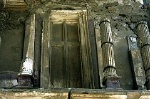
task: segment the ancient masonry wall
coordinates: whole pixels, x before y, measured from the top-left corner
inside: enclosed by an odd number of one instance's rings
[[[148,22],[148,27],[149,25],[149,7],[148,0],[143,2],[142,1],[142,0],[110,0],[75,0],[52,0],[48,2],[48,0],[35,0],[35,2],[31,2],[30,0],[20,1],[21,2],[14,6],[12,2],[9,2],[12,0],[2,0],[6,2],[4,3],[0,1],[0,8],[2,8],[0,14],[0,35],[1,39],[0,54],[0,71],[2,72],[9,71],[13,71],[15,74],[19,72],[23,57],[23,53],[24,30],[24,25],[26,20],[31,13],[36,13],[41,14],[46,12],[51,7],[66,8],[63,6],[66,6],[72,8],[80,8],[87,9],[88,13],[88,18],[89,20],[93,20],[94,24],[94,30],[93,34],[96,42],[96,48],[91,50],[92,54],[96,54],[97,56],[92,57],[96,62],[98,64],[94,64],[98,67],[99,70],[100,86],[104,87],[102,83],[103,79],[103,69],[101,41],[101,30],[99,25],[101,20],[105,18],[109,18],[112,32],[113,45],[115,64],[117,75],[121,76],[120,85],[123,89],[129,90],[136,89],[134,85],[134,78],[132,74],[131,63],[129,59],[128,50],[128,45],[126,37],[129,36],[136,36],[137,33],[136,28],[137,24],[141,21],[145,21]],[[18,9],[22,8],[22,10],[18,12],[17,8]],[[13,7],[15,10],[12,10]],[[16,2],[16,0],[13,1]],[[2,5],[4,4],[5,6]],[[11,44],[9,43],[12,42]]]

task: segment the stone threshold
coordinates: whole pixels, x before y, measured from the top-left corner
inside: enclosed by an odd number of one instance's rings
[[[115,90],[105,89],[107,90],[101,89],[91,89],[73,88],[68,88],[64,89],[60,88],[56,89],[43,89],[39,88],[41,89],[0,89],[0,98],[3,99],[36,99],[150,99],[150,91],[148,90]]]

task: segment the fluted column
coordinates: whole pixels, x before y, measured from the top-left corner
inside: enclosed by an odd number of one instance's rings
[[[138,39],[141,44],[141,50],[143,62],[144,67],[146,75],[147,83],[147,88],[150,89],[150,34],[148,26],[146,21],[143,21],[139,22],[136,29],[137,29],[137,34],[139,39]]]
[[[120,86],[119,78],[117,74],[116,73],[116,69],[114,55],[113,43],[112,34],[110,23],[110,20],[106,18],[102,20],[100,24],[101,39],[102,55],[103,60],[103,64],[104,70],[103,68],[104,76],[104,81],[103,81],[105,86],[108,88],[119,88]]]

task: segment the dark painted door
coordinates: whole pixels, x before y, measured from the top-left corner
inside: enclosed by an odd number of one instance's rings
[[[82,87],[81,67],[81,63],[80,46],[80,40],[79,27],[77,22],[68,22],[65,21],[61,22],[51,22],[51,26],[50,41],[50,84],[54,88],[67,88],[71,87],[75,88]]]

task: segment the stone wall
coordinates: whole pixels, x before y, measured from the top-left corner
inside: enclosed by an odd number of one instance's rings
[[[123,89],[130,90],[136,89],[135,86],[134,78],[132,75],[131,62],[129,59],[128,50],[128,46],[126,37],[131,35],[135,36],[136,31],[135,30],[136,25],[139,21],[143,20],[149,22],[149,14],[147,8],[147,6],[142,6],[140,2],[141,0],[137,0],[137,2],[128,0],[81,0],[52,0],[49,2],[45,0],[41,0],[41,4],[40,2],[33,4],[27,0],[26,1],[27,5],[27,11],[17,12],[10,12],[8,11],[13,10],[8,7],[8,9],[1,11],[0,18],[1,16],[3,20],[0,21],[0,35],[2,38],[2,42],[0,56],[0,65],[1,71],[13,71],[18,72],[20,68],[21,64],[22,58],[24,31],[24,24],[28,16],[32,13],[37,13],[41,15],[43,15],[43,13],[48,13],[48,11],[52,8],[60,8],[65,9],[65,7],[69,7],[75,9],[81,8],[86,9],[87,9],[88,13],[88,18],[89,20],[93,20],[94,24],[94,31],[96,31],[90,34],[95,35],[96,44],[93,55],[93,60],[96,59],[95,63],[97,62],[96,66],[99,68],[98,73],[99,71],[100,85],[101,87],[105,87],[102,85],[103,73],[103,69],[101,51],[101,47],[100,28],[99,26],[100,20],[106,17],[110,19],[113,34],[114,46],[114,50],[116,62],[117,73],[121,76],[121,86]],[[95,57],[94,54],[98,54]],[[145,2],[149,2],[148,0]]]

